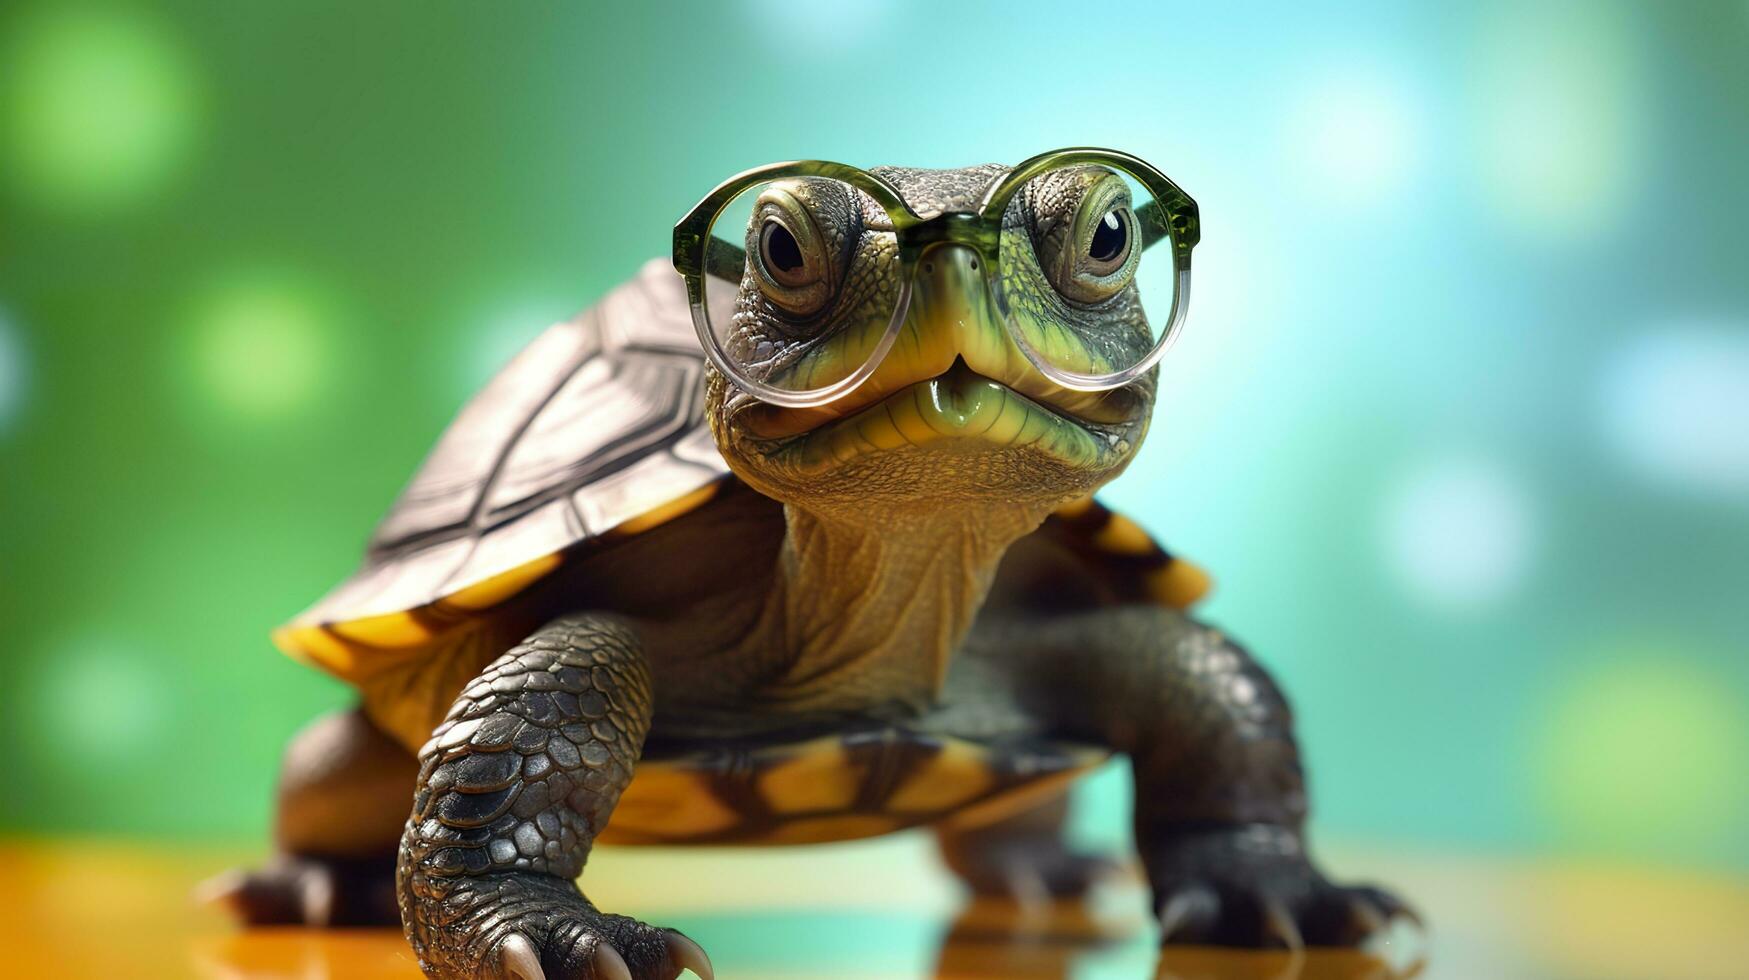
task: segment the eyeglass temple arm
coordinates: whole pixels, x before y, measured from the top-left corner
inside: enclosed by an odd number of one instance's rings
[[[1170,216],[1166,204],[1157,197],[1138,208],[1136,214],[1141,230],[1142,246],[1144,250],[1150,248],[1159,242],[1170,237]]]
[[[710,235],[707,239],[704,267],[706,274],[731,283],[740,283],[744,272],[746,257],[745,249],[730,242]]]

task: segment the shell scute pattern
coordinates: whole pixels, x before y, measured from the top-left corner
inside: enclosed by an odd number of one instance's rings
[[[601,839],[607,843],[722,844],[800,843],[855,839],[951,819],[986,823],[1053,793],[1110,756],[1107,750],[1085,745],[1032,739],[986,742],[896,728],[879,728],[780,744],[716,746],[708,749],[642,759]]]

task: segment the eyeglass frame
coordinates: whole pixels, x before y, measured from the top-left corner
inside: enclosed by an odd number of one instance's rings
[[[1007,332],[1034,367],[1055,383],[1075,391],[1104,391],[1120,388],[1152,369],[1176,340],[1188,308],[1191,251],[1201,238],[1197,203],[1162,172],[1131,154],[1105,148],[1073,147],[1040,153],[1015,166],[986,190],[975,210],[942,211],[925,218],[916,212],[892,183],[863,169],[831,161],[809,160],[774,163],[739,173],[716,186],[673,227],[673,265],[685,280],[692,320],[708,359],[726,378],[760,400],[786,407],[810,407],[829,403],[862,385],[886,358],[900,333],[908,309],[917,262],[929,247],[946,242],[970,248],[982,259],[985,285],[1003,317]],[[739,283],[746,265],[746,249],[726,239],[710,236],[710,230],[732,202],[755,185],[782,179],[820,177],[844,183],[870,196],[888,215],[897,244],[901,270],[900,293],[887,329],[865,363],[845,378],[821,388],[796,392],[752,379],[730,362],[710,324],[705,292],[705,275]],[[1049,170],[1100,164],[1132,177],[1153,196],[1147,204],[1133,210],[1144,250],[1169,239],[1175,275],[1173,300],[1162,335],[1148,354],[1133,366],[1103,375],[1081,374],[1051,365],[1022,337],[995,277],[1000,257],[1002,218],[1015,193],[1029,181]]]

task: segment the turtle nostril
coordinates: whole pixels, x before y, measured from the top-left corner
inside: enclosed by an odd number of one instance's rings
[[[972,257],[969,261],[969,267],[974,270],[978,269],[978,260],[976,257]]]
[[[934,266],[932,262],[924,262],[922,269],[925,274],[933,274]]]

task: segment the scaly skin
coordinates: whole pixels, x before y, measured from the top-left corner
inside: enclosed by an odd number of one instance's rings
[[[405,930],[424,970],[432,975],[567,980],[672,979],[684,965],[709,973],[696,946],[677,933],[597,911],[576,886],[593,841],[629,780],[650,721],[651,695],[647,669],[632,630],[608,617],[577,615],[554,621],[494,663],[467,687],[421,753],[417,786],[398,861],[397,889]]]
[[[1222,635],[1173,611],[1100,594],[1095,575],[1071,561],[1032,576],[1033,592],[986,607],[1011,554],[1058,505],[1093,492],[1128,466],[1148,428],[1155,378],[1150,374],[1117,391],[1091,394],[1060,389],[1029,365],[994,308],[975,255],[959,244],[924,251],[897,345],[863,386],[833,404],[798,410],[760,404],[709,371],[705,413],[725,462],[748,486],[783,505],[782,542],[727,554],[650,552],[618,575],[669,577],[682,565],[717,592],[635,613],[563,617],[540,630],[473,680],[420,754],[414,806],[401,843],[397,882],[402,925],[430,976],[671,980],[683,966],[709,978],[702,951],[676,933],[597,911],[573,882],[627,782],[646,733],[689,742],[820,727],[831,722],[904,721],[949,732],[1015,731],[1102,743],[1133,758],[1136,784],[1135,830],[1165,939],[1247,946],[1358,943],[1403,907],[1384,891],[1331,884],[1304,853],[1305,790],[1287,704],[1259,665]],[[892,227],[872,201],[803,180],[770,200],[789,221],[814,223],[797,238],[825,279],[783,292],[749,265],[726,346],[770,380],[794,371],[818,381],[849,373],[900,274]],[[1017,259],[999,270],[1023,334],[1054,358],[1100,366],[1144,330],[1133,285],[1105,294],[1075,276],[1084,232],[1113,200],[1110,181],[1086,169],[1039,182],[1011,202],[1001,233]],[[1098,868],[1062,847],[1058,816],[1047,812],[942,840],[949,862],[981,892],[1080,892]],[[1001,167],[951,171],[881,170],[921,212],[968,208]]]
[[[968,658],[996,663],[999,674],[1017,679],[1013,696],[1061,734],[1097,740],[1131,756],[1135,793],[1134,824],[1138,849],[1152,889],[1163,941],[1240,946],[1354,945],[1408,908],[1381,888],[1333,884],[1314,866],[1303,843],[1308,800],[1289,706],[1267,673],[1246,651],[1219,632],[1174,611],[1150,606],[1123,606],[1052,617],[1021,615],[993,622],[974,632]]]

